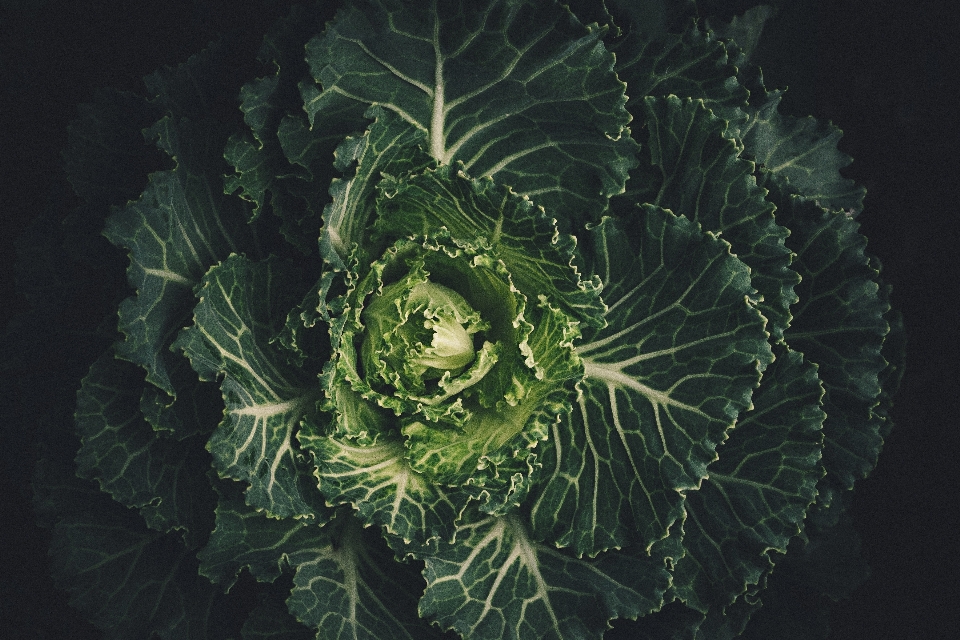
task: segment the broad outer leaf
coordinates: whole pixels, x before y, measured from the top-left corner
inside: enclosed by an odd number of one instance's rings
[[[105,640],[128,640],[132,638],[150,638],[154,631],[164,640],[226,640],[232,625],[226,615],[225,596],[205,578],[198,575],[195,552],[186,547],[178,534],[163,534],[147,528],[136,514],[68,473],[68,469],[42,461],[34,483],[41,512],[55,512],[57,519],[51,542],[51,561],[56,585],[70,593],[70,603],[85,613],[94,624],[103,630]]]
[[[843,132],[831,123],[823,123],[810,116],[803,118],[783,115],[776,111],[782,96],[782,91],[770,91],[760,107],[744,109],[748,116],[747,122],[740,125],[737,135],[742,142],[746,154],[783,183],[787,183],[798,192],[801,200],[812,202],[831,210],[841,209],[856,214],[862,210],[865,188],[840,174],[840,170],[852,162],[851,158],[838,150],[837,143]]]
[[[234,584],[241,569],[247,568],[256,579],[262,582],[273,582],[285,567],[287,556],[303,548],[328,544],[329,534],[314,521],[289,518],[278,519],[270,517],[246,504],[237,482],[221,482],[214,484],[219,494],[219,502],[216,508],[216,525],[206,545],[198,554],[200,562],[200,573],[219,585],[226,592]]]
[[[787,640],[826,640],[832,637],[829,629],[831,613],[829,599],[835,602],[846,599],[868,578],[870,571],[861,553],[861,543],[849,513],[844,512],[833,527],[824,531],[814,531],[809,521],[806,528],[807,535],[792,540],[786,557],[779,562],[768,580],[769,585],[761,594],[763,605],[752,619],[743,636],[744,640],[765,640],[772,638]]]
[[[501,640],[591,638],[599,640],[611,619],[619,617],[634,618],[658,609],[669,582],[663,556],[635,557],[626,553],[615,553],[594,559],[577,559],[550,545],[540,543],[532,539],[520,515],[514,512],[505,516],[488,518],[462,528],[454,545],[441,545],[437,552],[425,556],[427,588],[420,603],[420,614],[473,640]]]
[[[279,517],[316,517],[325,520],[325,510],[317,493],[307,463],[295,444],[294,433],[301,419],[312,410],[319,395],[319,386],[310,375],[289,363],[283,350],[271,342],[295,301],[291,290],[298,282],[292,270],[273,258],[255,263],[242,256],[234,255],[212,269],[203,279],[192,325],[181,332],[173,346],[183,350],[203,380],[214,380],[222,375],[222,391],[226,408],[224,419],[214,432],[208,446],[220,475],[251,483],[246,497],[249,505]]]
[[[636,120],[645,121],[640,106],[646,96],[665,97],[669,95],[702,100],[705,105],[730,124],[729,136],[737,139],[747,157],[790,184],[806,198],[828,208],[860,212],[865,190],[840,174],[839,170],[849,165],[852,160],[836,148],[842,132],[832,124],[819,122],[812,117],[800,118],[782,115],[777,110],[783,93],[778,90],[767,92],[756,68],[747,66],[746,57],[737,45],[719,40],[715,34],[690,27],[682,36],[669,34],[658,40],[634,31],[612,47],[617,56],[616,72],[629,86],[629,110]],[[765,14],[759,7],[752,17],[763,19]],[[642,127],[633,125],[634,136]]]
[[[737,79],[738,73],[737,60],[731,59],[729,47],[712,35],[692,26],[680,34],[664,34],[662,38],[652,38],[635,30],[611,47],[618,58],[615,69],[619,77],[627,83],[629,96],[628,107],[635,120],[643,120],[643,104],[647,96],[666,97],[670,95],[701,100],[711,109],[727,111],[744,106],[750,94]],[[635,135],[641,131],[635,123],[632,128]]]
[[[188,322],[193,303],[192,290],[209,267],[234,252],[255,250],[256,242],[245,222],[248,216],[243,203],[223,195],[222,177],[227,167],[223,160],[223,146],[226,140],[225,125],[208,115],[208,105],[225,98],[226,86],[230,85],[229,54],[224,47],[213,47],[176,68],[162,69],[146,79],[166,115],[144,132],[148,138],[156,138],[158,147],[176,161],[176,169],[154,173],[140,198],[109,216],[103,233],[111,243],[129,250],[128,282],[138,293],[120,303],[119,328],[127,338],[117,346],[118,356],[145,367],[148,380],[173,398],[177,394],[169,374],[179,356],[167,350],[177,331]]]
[[[628,169],[634,165],[635,144],[623,131],[630,118],[624,107],[624,86],[613,72],[614,59],[601,42],[602,31],[595,26],[583,27],[567,9],[556,3],[515,1],[402,3],[396,0],[351,1],[325,33],[308,43],[307,60],[321,89],[305,105],[311,117],[347,99],[384,106],[427,134],[429,154],[441,164],[463,163],[463,168],[474,177],[492,176],[523,194],[529,195],[558,217],[596,218],[609,196],[622,191]]]
[[[91,366],[78,394],[76,421],[82,445],[77,455],[77,472],[80,477],[97,481],[102,489],[123,505],[139,509],[148,526],[159,531],[186,530],[189,547],[197,545],[210,530],[210,510],[216,500],[205,474],[211,460],[202,447],[202,437],[196,436],[181,440],[153,430],[140,413],[139,402],[144,383],[142,369],[131,363],[116,359],[111,348]]]
[[[876,411],[881,401],[881,374],[888,364],[881,351],[890,327],[885,316],[890,309],[886,293],[879,283],[878,267],[866,253],[866,239],[858,231],[859,226],[848,214],[824,210],[801,197],[789,195],[778,189],[772,189],[771,194],[778,206],[777,217],[793,231],[787,243],[797,255],[796,266],[802,278],[798,290],[801,302],[793,307],[794,322],[784,336],[791,348],[802,351],[810,361],[816,363],[826,391],[824,406],[827,416],[824,426],[824,465],[827,475],[820,488],[850,489],[858,478],[864,477],[874,468],[883,442],[881,432],[887,419],[884,411]],[[898,346],[890,356],[899,362]]]
[[[800,279],[790,267],[791,253],[784,243],[789,231],[774,220],[774,206],[765,199],[765,191],[757,185],[754,164],[739,157],[742,147],[735,141],[724,137],[728,122],[716,116],[700,100],[682,100],[673,95],[666,98],[647,97],[642,104],[643,119],[650,138],[642,156],[650,160],[633,173],[628,193],[638,202],[648,202],[685,216],[702,225],[703,229],[719,234],[731,245],[733,253],[751,268],[751,281],[762,297],[759,309],[769,320],[768,329],[775,338],[780,338],[790,319],[789,306],[798,300],[793,288]]]
[[[603,0],[604,4],[612,15],[617,25],[622,29],[659,42],[666,38],[668,34],[683,28],[685,24],[697,16],[697,9],[694,0]],[[572,3],[576,6],[580,3]]]
[[[745,60],[749,60],[760,41],[765,22],[775,14],[776,10],[768,5],[759,5],[749,9],[741,15],[734,16],[729,23],[717,20],[708,19],[706,26],[720,37],[729,40],[733,40],[742,52]]]
[[[531,506],[534,534],[582,555],[639,542],[646,549],[666,535],[683,512],[681,491],[697,488],[717,456],[716,450],[740,412],[750,407],[751,393],[758,383],[761,369],[773,359],[762,317],[748,299],[753,294],[747,266],[730,254],[729,244],[711,235],[702,234],[694,223],[652,206],[643,207],[639,219],[622,225],[608,218],[593,230],[594,271],[605,284],[607,328],[587,331],[577,349],[584,363],[586,376],[572,413],[555,427],[549,445],[543,448],[542,479]]]
[[[298,437],[303,447],[314,454],[319,488],[329,503],[335,505],[349,503],[358,511],[357,517],[367,525],[376,525],[410,543],[423,546],[436,537],[448,542],[453,540],[456,523],[466,502],[466,496],[455,490],[435,484],[414,470],[409,463],[403,441],[396,437],[385,436],[372,443],[364,443],[346,438],[323,434],[313,425],[307,422]]]
[[[166,349],[188,317],[193,301],[193,288],[210,266],[234,251],[241,251],[247,246],[246,233],[236,222],[242,223],[244,216],[222,197],[211,195],[209,178],[190,175],[178,170],[152,174],[148,188],[139,200],[116,212],[109,218],[104,233],[111,242],[129,248],[131,260],[128,276],[131,285],[137,289],[137,295],[123,301],[120,306],[120,328],[128,338],[117,347],[119,356],[147,368],[149,381],[171,396],[177,394],[169,378],[175,356]]]
[[[307,6],[294,6],[288,16],[278,21],[265,37],[259,56],[260,61],[273,65],[274,73],[245,84],[241,91],[241,109],[250,131],[230,138],[224,155],[236,172],[226,176],[224,188],[227,193],[237,193],[254,204],[253,215],[258,216],[264,208],[281,218],[280,230],[286,239],[306,253],[315,250],[322,209],[327,200],[326,191],[335,173],[331,161],[334,149],[344,137],[367,126],[362,104],[342,111],[326,110],[310,128],[303,110],[298,84],[310,75],[303,57],[304,45],[332,15],[335,6],[328,3],[313,3]]]
[[[303,547],[289,556],[290,563],[295,566],[294,587],[287,602],[290,612],[302,623],[317,630],[317,638],[350,638],[356,640],[424,640],[437,637],[441,634],[416,616],[416,602],[423,589],[423,581],[414,565],[397,561],[377,528],[362,528],[360,522],[348,513],[341,512],[328,527],[331,531],[331,544]]]
[[[186,358],[176,358],[168,369],[169,379],[178,393],[174,399],[152,384],[145,384],[139,401],[140,412],[153,429],[170,437],[182,440],[198,434],[208,436],[222,417],[222,402],[218,389],[199,380],[198,376]]]
[[[704,613],[715,608],[721,612],[751,586],[760,583],[761,577],[772,565],[771,550],[784,554],[790,539],[799,533],[807,509],[816,497],[816,485],[823,472],[820,463],[823,436],[820,429],[825,415],[819,406],[823,391],[814,366],[803,360],[802,354],[777,348],[777,359],[766,371],[753,400],[754,408],[742,415],[730,437],[718,450],[719,459],[708,468],[708,475],[698,491],[688,491],[685,506],[687,513],[683,542],[687,553],[675,566],[673,589],[687,605]]]

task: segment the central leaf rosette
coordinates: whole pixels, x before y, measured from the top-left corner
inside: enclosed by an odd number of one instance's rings
[[[371,386],[390,396],[408,398],[427,405],[435,405],[463,391],[482,380],[499,359],[499,345],[484,339],[491,327],[462,295],[452,288],[432,280],[420,259],[401,280],[387,285],[378,293],[372,295],[361,316],[366,328],[362,344],[362,365]]]
[[[562,402],[564,382],[574,377],[580,364],[572,349],[577,323],[542,296],[532,300],[514,285],[507,264],[481,242],[465,243],[442,233],[429,238],[401,239],[393,244],[347,297],[348,319],[343,328],[333,385],[345,384],[380,418],[354,422],[341,405],[343,390],[331,389],[339,400],[332,408],[340,414],[339,433],[372,442],[398,435],[403,438],[408,466],[432,482],[448,486],[470,486],[516,491],[532,470],[535,444],[546,438],[550,422],[539,415],[550,397]]]
[[[329,425],[306,425],[299,439],[316,457],[320,487],[330,503],[353,503],[364,516],[366,505],[380,498],[396,506],[408,497],[413,516],[398,507],[387,509],[368,508],[369,520],[408,537],[446,537],[451,517],[408,526],[412,519],[426,519],[424,504],[445,504],[457,514],[470,499],[478,500],[482,510],[497,514],[520,502],[529,491],[531,475],[539,467],[537,448],[576,397],[576,383],[583,378],[583,366],[573,348],[583,322],[596,323],[602,308],[594,282],[582,282],[573,263],[573,239],[558,233],[554,222],[528,200],[490,182],[470,180],[443,167],[401,180],[384,179],[378,201],[373,244],[356,248],[338,318],[332,325],[334,356],[322,377]],[[365,267],[359,256],[376,252],[381,256]]]

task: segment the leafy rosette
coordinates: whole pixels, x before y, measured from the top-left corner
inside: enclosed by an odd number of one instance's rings
[[[872,469],[888,429],[890,401],[902,370],[902,331],[855,219],[863,193],[838,173],[849,160],[836,150],[836,127],[782,115],[739,42],[755,42],[764,14],[704,31],[691,2],[619,2],[350,0],[332,17],[320,7],[298,9],[268,32],[260,58],[274,71],[241,87],[231,85],[233,54],[217,47],[148,79],[148,97],[107,93],[74,124],[69,172],[91,208],[110,209],[102,233],[129,254],[128,281],[135,292],[113,310],[116,327],[80,385],[75,417],[79,449],[39,468],[39,511],[54,528],[53,554],[75,603],[114,637],[217,638],[600,638],[616,624],[629,638],[728,638],[760,629],[772,638],[795,622],[785,591],[805,582],[842,596],[853,576],[818,576],[817,550],[846,548],[850,529],[843,513],[854,483]],[[141,196],[91,179],[92,166],[120,176],[142,127],[173,162],[151,176]],[[233,627],[223,617],[242,573],[261,603]],[[235,127],[209,110],[240,95],[244,125]]]

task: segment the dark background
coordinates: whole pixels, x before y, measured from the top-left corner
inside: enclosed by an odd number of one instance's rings
[[[765,80],[770,87],[789,86],[783,110],[835,121],[846,133],[840,147],[856,159],[845,173],[868,188],[865,210],[859,219],[872,251],[885,264],[884,279],[894,286],[893,303],[904,313],[908,336],[908,368],[893,414],[897,424],[871,477],[859,483],[852,509],[873,576],[850,599],[835,606],[832,620],[835,640],[947,638],[960,627],[960,501],[957,494],[960,397],[958,210],[956,79],[958,24],[949,3],[864,0],[817,2],[785,2],[761,44]],[[285,2],[265,0],[208,1],[172,0],[151,4],[140,1],[4,0],[0,4],[0,210],[0,327],[29,306],[13,287],[14,240],[45,206],[66,212],[76,206],[63,177],[59,154],[78,103],[88,100],[97,86],[142,91],[142,77],[162,65],[176,65],[223,33],[240,41],[253,56],[265,26],[288,11]],[[97,632],[66,604],[66,597],[47,575],[47,533],[33,526],[28,479],[21,465],[6,463],[0,495],[0,520],[4,538],[0,546],[0,638],[98,638]],[[702,2],[732,12],[753,2]],[[3,433],[23,425],[2,424]],[[8,451],[2,460],[14,460],[18,454]],[[250,78],[260,71],[251,63]]]

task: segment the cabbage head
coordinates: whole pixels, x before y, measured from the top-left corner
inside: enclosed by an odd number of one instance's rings
[[[264,75],[238,83],[229,42],[147,77],[145,96],[105,91],[79,112],[65,156],[70,177],[82,197],[97,189],[116,196],[101,233],[129,256],[128,291],[109,324],[110,344],[82,380],[75,413],[79,449],[69,474],[43,463],[37,475],[38,507],[53,530],[53,562],[59,582],[107,638],[383,639],[776,638],[804,623],[791,592],[805,583],[832,597],[842,592],[841,557],[856,539],[845,513],[854,483],[872,470],[890,425],[887,414],[902,368],[902,331],[857,223],[865,192],[839,172],[850,160],[835,147],[841,133],[833,125],[780,113],[781,91],[767,89],[749,54],[767,13],[761,8],[729,23],[698,21],[694,2],[555,2],[551,0],[350,0],[299,8],[268,30],[260,55]],[[118,201],[110,179],[129,173],[124,148],[145,155],[140,130],[167,158],[138,195]]]

